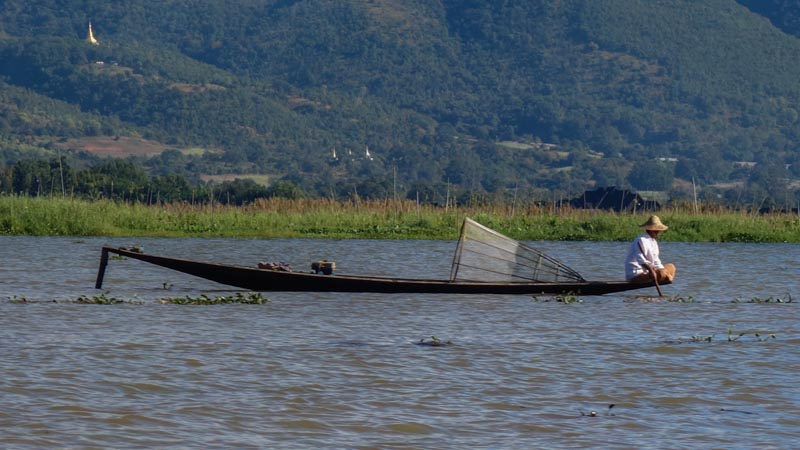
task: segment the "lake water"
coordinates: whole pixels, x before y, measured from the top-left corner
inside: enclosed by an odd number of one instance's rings
[[[791,244],[661,244],[662,258],[678,266],[676,283],[663,287],[665,296],[681,298],[687,302],[659,301],[653,288],[620,295],[581,298],[582,303],[567,304],[528,296],[483,296],[269,293],[265,305],[178,306],[158,304],[162,297],[230,294],[229,288],[130,260],[109,260],[103,291],[94,290],[101,245],[138,245],[150,253],[248,265],[263,261],[286,261],[297,270],[308,270],[311,260],[334,259],[339,273],[448,278],[454,242],[432,241],[171,239],[0,237],[0,448],[422,448],[788,448],[800,441],[800,389],[796,378],[800,367],[800,246]],[[532,243],[591,279],[620,279],[627,243]],[[63,301],[101,293],[138,302],[118,305],[80,305]],[[453,344],[441,347],[415,345],[433,336]],[[769,297],[794,303],[751,303]]]

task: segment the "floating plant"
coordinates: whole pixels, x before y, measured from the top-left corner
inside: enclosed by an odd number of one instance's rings
[[[715,335],[694,335],[690,337],[682,337],[677,339],[664,341],[665,343],[670,344],[695,343],[711,343]],[[743,342],[746,340],[751,340],[747,337],[751,334],[744,332],[735,332],[733,326],[730,326],[727,331],[726,342]],[[764,342],[769,340],[776,339],[775,333],[763,334],[759,332],[752,333],[753,339],[758,342]]]
[[[743,337],[748,334],[744,332],[739,332],[738,334],[733,330],[733,326],[729,326],[727,333],[727,342],[737,342]],[[776,335],[771,333],[772,334],[763,335],[756,331],[753,335],[756,341],[763,342],[772,339],[776,339]]]
[[[126,300],[108,296],[106,293],[90,296],[82,295],[73,299],[64,299],[40,300],[27,297],[21,297],[13,296],[8,300],[12,303],[62,303],[85,304],[108,305],[126,303],[142,303],[138,300]]]
[[[110,297],[103,293],[103,294],[92,296],[91,297],[83,295],[74,300],[73,303],[86,304],[98,304],[107,305],[114,304],[125,303],[125,300]]]
[[[685,303],[695,303],[695,299],[690,296],[685,297],[681,296],[664,296],[642,295],[632,296],[632,300],[640,302],[651,303],[649,302],[658,303],[662,302]]]
[[[687,338],[679,338],[676,340],[671,341],[667,341],[667,343],[695,343],[708,342],[712,342],[713,338],[713,335],[694,335]]]
[[[246,294],[238,293],[232,296],[207,297],[204,293],[198,297],[189,297],[191,296],[164,298],[160,299],[160,303],[165,304],[190,305],[207,305],[230,304],[263,304],[270,301],[259,293],[255,292]]]
[[[540,299],[535,296],[531,297],[533,302],[554,302],[568,304],[579,303],[583,303],[583,300],[576,295],[572,293],[562,293],[551,297],[547,297]]]
[[[792,303],[792,299],[791,295],[787,293],[784,298],[778,297],[772,297],[772,296],[764,298],[758,297],[754,297],[749,300],[735,299],[731,303]]]

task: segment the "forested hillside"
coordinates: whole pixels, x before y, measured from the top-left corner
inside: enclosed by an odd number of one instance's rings
[[[767,18],[777,27],[787,33],[800,38],[800,3],[794,0],[736,0],[741,4],[746,6],[754,12]]]
[[[78,187],[80,170],[97,171],[107,154],[127,155],[151,177],[177,176],[190,183],[255,175],[311,196],[409,197],[441,202],[451,192],[463,199],[494,199],[520,195],[548,198],[570,196],[596,185],[668,192],[674,199],[692,195],[691,183],[699,187],[701,196],[748,205],[796,206],[800,198],[800,136],[797,105],[800,100],[800,40],[797,36],[798,7],[789,1],[705,0],[512,0],[497,2],[466,0],[239,0],[233,4],[211,0],[113,2],[65,0],[4,0],[0,8],[0,191],[32,193],[34,177],[21,177],[20,160],[66,161],[75,170],[67,184]],[[90,21],[99,45],[86,41]]]

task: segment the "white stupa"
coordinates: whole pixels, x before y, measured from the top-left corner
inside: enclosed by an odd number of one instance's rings
[[[92,26],[90,21],[89,23],[88,27],[88,31],[86,41],[92,45],[99,45],[99,41],[94,37]]]

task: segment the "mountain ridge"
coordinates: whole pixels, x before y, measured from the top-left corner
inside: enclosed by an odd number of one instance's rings
[[[753,183],[757,178],[733,162],[750,161],[766,165],[775,178],[797,179],[800,175],[797,126],[800,70],[793,65],[800,53],[799,38],[769,21],[769,8],[757,14],[748,2],[728,0],[651,2],[640,0],[478,2],[465,0],[419,1],[242,1],[234,12],[208,0],[187,4],[144,1],[131,5],[87,6],[78,1],[8,0],[0,6],[2,75],[0,106],[5,106],[6,165],[18,156],[12,140],[22,138],[8,92],[18,88],[80,108],[73,125],[49,130],[53,141],[81,133],[81,121],[96,123],[86,134],[121,135],[161,141],[165,148],[220,148],[224,150],[187,157],[176,171],[195,172],[269,173],[320,195],[372,180],[383,186],[374,196],[386,195],[388,177],[399,178],[402,186],[458,184],[465,191],[493,194],[521,186],[529,191],[552,190],[574,193],[597,184],[670,191],[674,179],[694,180],[709,190],[714,183],[741,181],[752,196],[785,194]],[[555,157],[548,152],[497,147],[500,141],[556,144],[567,156]],[[376,158],[332,159],[332,152],[361,154],[368,145]],[[90,19],[101,44],[95,47],[82,42]],[[654,187],[635,175],[642,171],[667,180]]]

